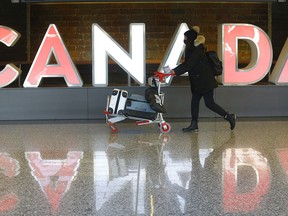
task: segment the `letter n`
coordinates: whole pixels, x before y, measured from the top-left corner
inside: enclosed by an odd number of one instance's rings
[[[269,78],[269,82],[273,83],[277,85],[287,85],[288,83],[288,38],[287,38],[283,48],[275,65],[273,69],[272,73]]]
[[[92,28],[93,32],[92,39],[93,71],[92,78],[93,76],[93,86],[108,86],[108,55],[119,65],[126,71],[128,75],[132,77],[139,85],[145,85],[146,80],[145,63],[145,25],[140,23],[130,24],[130,34],[129,45],[130,49],[129,54],[115,41],[97,24],[93,24]]]

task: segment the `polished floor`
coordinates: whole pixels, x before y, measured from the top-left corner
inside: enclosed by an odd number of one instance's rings
[[[232,133],[227,122],[214,118],[199,120],[199,133],[182,133],[181,128],[189,122],[172,120],[172,131],[168,134],[161,134],[155,125],[135,126],[134,122],[118,123],[119,130],[118,134],[112,134],[109,127],[103,122],[82,121],[78,122],[67,121],[31,122],[0,122],[0,172],[0,215],[25,216],[136,216],[176,216],[185,215],[194,216],[239,215],[288,216],[288,119],[239,119],[235,129]]]

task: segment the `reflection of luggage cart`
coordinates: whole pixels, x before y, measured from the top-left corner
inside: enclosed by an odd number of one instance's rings
[[[162,133],[168,133],[171,129],[170,124],[166,122],[163,118],[163,114],[152,109],[149,104],[145,97],[141,95],[133,94],[128,98],[128,91],[118,89],[114,89],[111,95],[107,99],[107,104],[106,109],[104,113],[106,117],[106,122],[111,128],[113,133],[118,131],[115,123],[128,119],[136,120],[136,125],[144,125],[154,123],[156,123],[158,127]],[[164,94],[161,90],[161,83],[164,83],[166,77],[173,76],[173,74],[167,74],[159,72],[154,72],[153,80],[157,88],[157,92],[160,98],[162,106],[164,103]]]

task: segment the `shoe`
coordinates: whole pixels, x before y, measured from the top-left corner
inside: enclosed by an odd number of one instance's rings
[[[227,113],[224,118],[226,120],[230,123],[230,129],[233,130],[235,128],[236,124],[236,114],[229,114]]]
[[[183,128],[182,131],[184,132],[188,132],[193,131],[194,132],[198,132],[198,122],[196,121],[191,121],[191,123],[187,128]]]

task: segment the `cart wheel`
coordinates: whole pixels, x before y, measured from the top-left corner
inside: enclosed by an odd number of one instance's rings
[[[160,131],[163,133],[169,133],[171,129],[171,127],[169,123],[165,122],[161,124]]]

